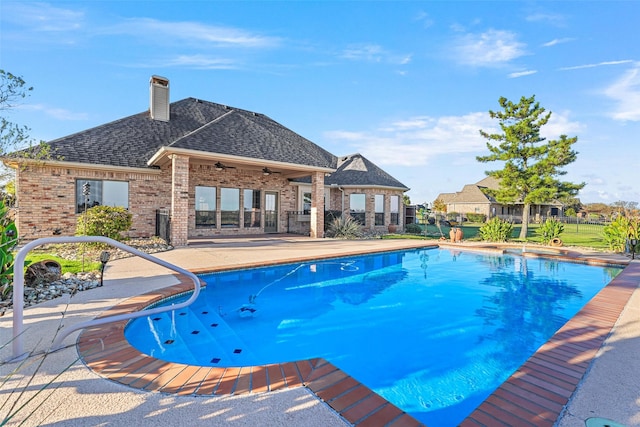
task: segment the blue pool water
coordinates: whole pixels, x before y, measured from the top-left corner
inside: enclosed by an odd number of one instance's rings
[[[534,259],[438,249],[420,249],[212,274],[200,276],[207,284],[197,302],[188,308],[132,321],[125,330],[126,339],[142,352],[164,360],[204,366],[232,366],[257,365],[323,357],[394,404],[426,424],[434,426],[455,426],[463,419],[621,270],[613,267],[598,267],[538,258]],[[189,296],[167,302],[175,303]]]

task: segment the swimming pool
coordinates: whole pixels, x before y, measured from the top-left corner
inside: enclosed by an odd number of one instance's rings
[[[199,301],[188,310],[133,321],[124,332],[135,348],[158,358],[195,365],[222,366],[251,365],[323,357],[421,421],[433,425],[455,425],[464,418],[595,294],[621,270],[554,261],[433,249],[397,252],[213,274],[202,277],[208,284]],[[181,345],[189,340],[189,350]]]

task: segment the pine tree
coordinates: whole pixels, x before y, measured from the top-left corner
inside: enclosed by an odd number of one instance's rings
[[[541,127],[548,123],[551,113],[542,108],[532,95],[530,98],[522,97],[517,105],[503,97],[498,100],[503,111],[489,111],[490,117],[498,120],[502,133],[490,134],[480,129],[480,134],[489,141],[486,144],[490,154],[485,156],[477,156],[477,160],[484,163],[497,161],[505,163],[502,170],[486,171],[487,175],[498,179],[500,185],[497,190],[488,190],[489,194],[502,204],[523,203],[522,227],[519,238],[524,241],[527,237],[530,206],[534,204],[542,204],[575,195],[584,187],[585,183],[576,184],[561,181],[557,178],[567,173],[562,168],[576,160],[578,153],[570,148],[578,141],[577,137],[569,138],[562,134],[559,139],[547,141],[539,135]]]

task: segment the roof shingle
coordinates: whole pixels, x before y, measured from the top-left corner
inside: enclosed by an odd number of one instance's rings
[[[228,154],[236,156],[323,168],[335,168],[336,160],[334,155],[264,115],[192,98],[188,98],[170,104],[170,118],[168,122],[153,120],[147,111],[48,142],[53,156],[71,162],[128,167],[146,168],[148,160],[162,147],[184,148],[211,153]],[[19,157],[20,151],[13,155]]]

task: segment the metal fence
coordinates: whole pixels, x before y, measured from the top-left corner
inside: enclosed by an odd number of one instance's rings
[[[156,236],[157,236],[163,239],[170,245],[170,216],[169,211],[164,209],[156,210]]]
[[[542,224],[549,218],[557,220],[564,224],[564,229],[566,232],[585,233],[590,233],[602,235],[604,227],[612,223],[607,220],[595,218],[565,217],[567,216],[543,216],[537,215],[529,217],[529,224]],[[487,219],[483,216],[479,216],[480,220],[475,216],[464,214],[451,214],[442,214],[432,215],[427,218],[418,218],[418,223],[423,224],[427,223],[432,225],[437,223],[446,226],[470,223],[476,224],[484,222]],[[510,222],[515,225],[522,224],[523,216],[511,215],[495,215],[501,219]]]

